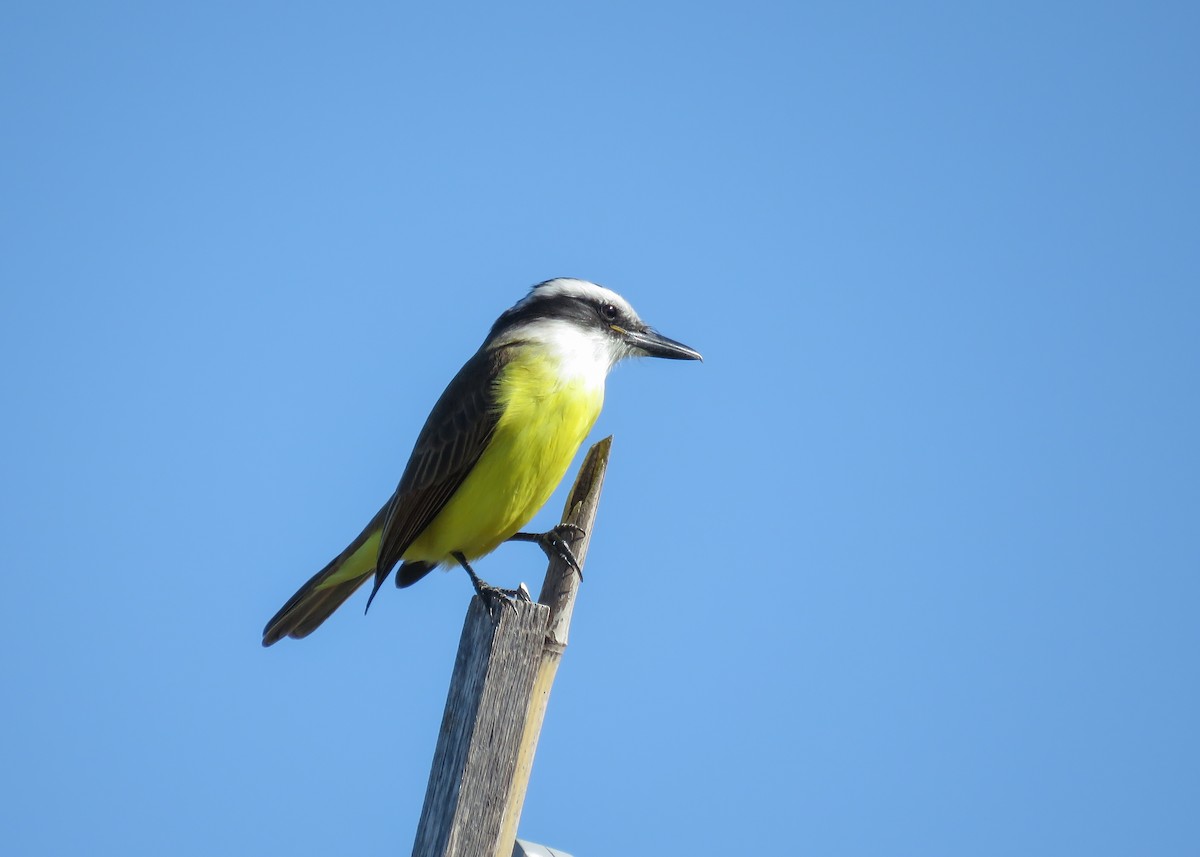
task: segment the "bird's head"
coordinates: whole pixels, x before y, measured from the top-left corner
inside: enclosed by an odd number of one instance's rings
[[[528,295],[500,316],[489,335],[488,343],[497,345],[520,342],[536,342],[572,359],[588,356],[606,364],[605,371],[625,357],[648,356],[671,359],[702,360],[700,352],[660,334],[644,323],[626,300],[610,289],[579,279],[557,278],[534,285]]]

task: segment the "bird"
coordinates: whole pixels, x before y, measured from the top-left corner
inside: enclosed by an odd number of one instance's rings
[[[554,491],[601,412],[607,374],[622,359],[640,356],[702,361],[700,352],[662,335],[642,321],[627,300],[608,288],[582,279],[556,278],[539,283],[495,321],[483,342],[448,384],[423,425],[395,492],[357,537],[300,588],[264,627],[262,645],[270,646],[285,637],[306,638],[368,579],[375,578],[367,608],[397,564],[395,585],[409,587],[437,567],[459,565],[467,572],[478,595],[490,605],[512,597],[528,598],[526,591],[497,588],[481,580],[470,564],[507,541],[533,542],[579,571],[569,543],[582,534],[579,528],[563,524],[543,534],[521,532]]]

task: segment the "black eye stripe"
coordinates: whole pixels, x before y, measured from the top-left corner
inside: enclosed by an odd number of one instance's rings
[[[489,337],[495,337],[503,331],[515,328],[521,325],[545,319],[554,319],[573,322],[585,327],[599,324],[606,329],[615,323],[625,326],[635,323],[626,311],[614,302],[606,301],[603,296],[574,294],[544,294],[535,290],[529,297],[503,313],[493,326]]]

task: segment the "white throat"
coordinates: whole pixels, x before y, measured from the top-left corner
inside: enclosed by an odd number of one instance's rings
[[[564,383],[580,383],[589,388],[603,387],[607,374],[623,355],[618,342],[600,330],[582,328],[565,320],[553,319],[542,319],[522,326],[512,337],[526,340],[534,347],[541,347],[550,359],[555,362],[560,380]]]

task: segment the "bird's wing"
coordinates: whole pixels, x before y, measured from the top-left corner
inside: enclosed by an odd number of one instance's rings
[[[509,348],[479,350],[462,368],[449,384],[434,407],[419,435],[412,454],[385,515],[376,569],[377,585],[387,576],[411,544],[437,516],[466,478],[486,449],[499,419],[493,381],[509,358]]]

